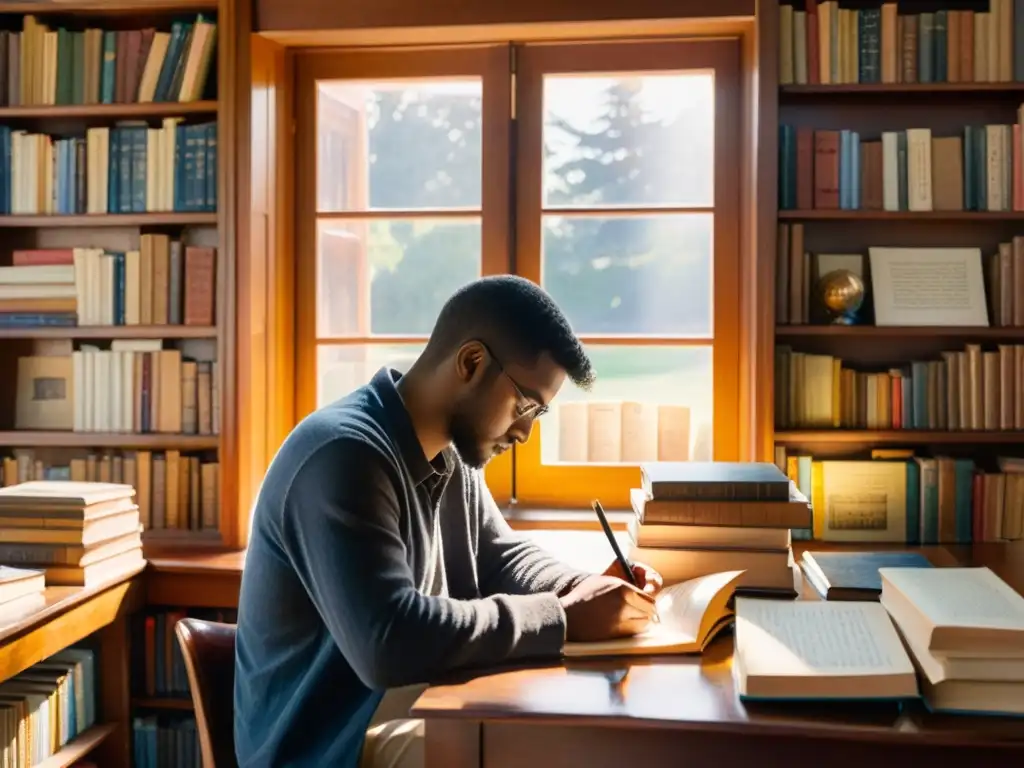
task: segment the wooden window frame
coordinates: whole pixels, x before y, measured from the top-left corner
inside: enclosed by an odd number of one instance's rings
[[[543,79],[546,75],[639,72],[710,71],[715,75],[714,196],[711,208],[675,207],[655,208],[660,213],[707,211],[713,212],[713,331],[710,338],[699,338],[580,335],[587,345],[712,346],[713,455],[715,460],[738,460],[741,454],[739,421],[740,405],[740,198],[741,48],[737,39],[690,39],[686,40],[528,44],[517,54],[516,83],[517,179],[516,183],[517,273],[541,285]],[[530,440],[514,449],[515,502],[524,507],[585,508],[591,498],[600,498],[607,507],[629,509],[629,490],[639,484],[639,468],[634,465],[544,465],[541,455],[543,420],[539,421]],[[646,212],[640,208],[625,214]]]
[[[296,58],[296,115],[297,119],[296,198],[296,407],[299,420],[317,406],[317,349],[322,345],[425,344],[427,335],[394,336],[384,335],[321,337],[317,329],[318,263],[316,228],[324,213],[317,210],[317,82],[324,80],[382,81],[391,79],[426,80],[454,77],[479,77],[483,85],[483,114],[482,193],[480,207],[469,212],[481,219],[481,275],[508,274],[511,266],[510,210],[511,72],[508,45],[474,45],[468,46],[351,50],[320,50],[301,53]],[[330,212],[326,215],[336,219],[385,218],[436,218],[438,210],[383,210]],[[508,498],[511,492],[511,455],[506,455],[488,467],[487,478],[497,499]]]
[[[741,47],[738,38],[672,40],[600,41],[527,44],[515,47],[517,65],[513,79],[509,44],[417,48],[323,49],[299,53],[295,58],[295,224],[296,258],[295,292],[296,420],[317,407],[317,348],[322,344],[423,344],[427,336],[354,336],[321,338],[317,328],[318,264],[316,224],[318,218],[316,172],[317,126],[316,82],[320,80],[434,79],[474,75],[483,79],[483,154],[481,275],[515,273],[541,283],[540,224],[541,220],[542,78],[547,74],[638,72],[713,71],[715,75],[715,131],[714,202],[707,210],[714,213],[713,332],[711,338],[580,336],[586,344],[639,344],[661,346],[711,346],[713,351],[713,450],[716,461],[741,459],[741,344],[740,269]],[[640,480],[637,466],[544,465],[541,459],[541,422],[528,442],[488,463],[485,478],[498,503],[513,501],[525,508],[581,509],[597,496],[610,508],[628,508],[628,490]],[[332,213],[331,218],[431,217],[436,210],[386,210]],[[667,213],[696,210],[682,207],[658,209]]]

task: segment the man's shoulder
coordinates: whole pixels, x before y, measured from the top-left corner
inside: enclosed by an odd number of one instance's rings
[[[384,425],[381,407],[368,387],[363,387],[347,396],[308,415],[289,434],[273,459],[266,478],[278,481],[286,487],[290,487],[298,477],[306,472],[332,468],[331,476],[346,480],[356,478],[370,468],[385,470],[398,466],[398,459],[396,449]]]

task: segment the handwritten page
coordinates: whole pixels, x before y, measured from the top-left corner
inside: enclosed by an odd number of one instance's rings
[[[706,634],[727,611],[725,604],[732,589],[728,589],[741,575],[743,571],[731,571],[707,575],[665,587],[656,600],[659,621],[650,624],[646,630],[632,637],[589,643],[566,643],[564,651],[565,656],[598,655],[615,655],[645,653],[695,653],[701,651]]]
[[[914,673],[913,666],[886,611],[879,603],[870,602],[785,601],[747,598],[736,598],[736,653],[747,676],[766,675],[774,676],[857,675]]]

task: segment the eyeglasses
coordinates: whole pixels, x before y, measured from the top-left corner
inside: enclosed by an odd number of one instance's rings
[[[499,368],[500,372],[511,384],[517,396],[516,414],[517,420],[529,417],[536,419],[548,412],[549,406],[538,402],[524,393],[521,387],[507,371],[501,361],[485,343],[481,341],[482,345]]]

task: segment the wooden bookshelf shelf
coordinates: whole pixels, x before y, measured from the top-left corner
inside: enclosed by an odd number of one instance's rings
[[[56,753],[41,762],[36,764],[35,768],[67,768],[85,757],[115,730],[116,724],[100,724],[87,730],[71,741]]]
[[[219,437],[214,435],[167,434],[161,433],[132,434],[124,433],[89,433],[14,430],[0,432],[0,448],[28,447],[111,448],[165,450],[209,450],[218,448]]]
[[[100,15],[104,16],[149,13],[216,11],[218,7],[218,0],[63,0],[57,3],[50,0],[40,0],[36,2],[24,0],[20,2],[0,2],[0,14],[32,14],[37,15],[60,14],[64,15],[79,14]]]
[[[848,210],[826,209],[814,209],[810,210],[779,210],[778,219],[784,221],[799,221],[806,220],[827,221],[831,220],[892,221],[962,222],[969,221],[1024,221],[1024,211],[893,211],[868,209]]]
[[[781,96],[794,95],[820,96],[824,95],[893,94],[901,95],[924,94],[931,96],[938,94],[976,94],[987,99],[999,93],[1014,94],[1024,93],[1024,82],[990,82],[952,83],[882,83],[807,85],[782,85],[779,90]]]
[[[54,338],[85,339],[148,339],[152,338],[173,339],[213,339],[217,337],[217,328],[209,326],[183,326],[177,325],[143,326],[97,326],[0,328],[0,339],[50,339]]]
[[[213,226],[217,224],[217,213],[188,213],[170,212],[165,213],[115,214],[57,215],[20,215],[0,216],[0,228],[53,228],[76,227],[143,227],[205,225]]]
[[[985,444],[1024,444],[1024,431],[942,431],[920,430],[796,430],[794,431],[779,431],[774,434],[776,444],[841,443],[870,443],[880,445],[924,445],[933,444],[956,445]]]
[[[944,327],[924,326],[920,327],[817,325],[790,325],[776,327],[775,333],[777,338],[793,338],[826,337],[860,339],[891,338],[965,338],[1003,340],[1024,340],[1024,327],[964,327],[956,326]]]
[[[184,711],[192,711],[194,708],[191,698],[186,698],[165,697],[161,698],[132,698],[132,706],[139,708]]]
[[[189,102],[168,102],[104,104],[51,105],[0,107],[0,120],[25,119],[76,118],[126,118],[157,117],[216,113],[219,104],[215,99]]]

